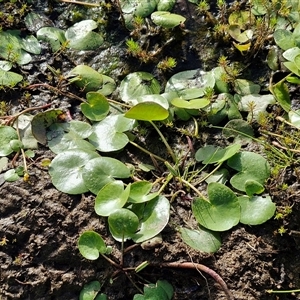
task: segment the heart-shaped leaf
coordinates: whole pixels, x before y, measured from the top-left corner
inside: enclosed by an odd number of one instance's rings
[[[64,31],[58,28],[52,27],[43,27],[38,30],[36,34],[37,34],[37,39],[40,40],[44,41],[49,43],[53,52],[55,52],[59,50],[61,46],[62,43],[66,42],[65,33]]]
[[[83,168],[88,161],[99,156],[96,152],[78,149],[68,150],[64,152],[58,154],[52,161],[49,167],[49,173],[51,177],[52,182],[57,189],[65,193],[74,194],[81,194],[87,192],[88,190],[83,180],[82,175]]]
[[[84,285],[83,289],[81,291],[79,296],[79,300],[94,300],[96,296],[101,289],[101,286],[99,281],[93,281],[89,283]]]
[[[262,196],[256,196],[252,197],[242,196],[238,198],[241,208],[241,217],[240,222],[244,224],[251,225],[258,225],[263,223],[270,219],[274,214],[276,209],[276,205],[272,201],[269,195],[264,197]]]
[[[125,203],[126,203],[129,196],[130,189],[130,185],[127,186],[125,190],[124,189],[124,185],[122,181],[117,181],[117,180],[111,182],[107,184],[99,191],[95,200],[95,204],[94,208],[96,213],[101,216],[108,216],[114,212],[115,211],[123,207]]]
[[[249,179],[257,182],[262,185],[266,182],[264,181],[269,178],[270,174],[270,167],[266,159],[260,155],[256,153],[245,151],[238,153],[232,157],[227,161],[228,166],[240,172],[231,178],[230,182],[235,189],[242,191],[246,191],[246,183]]]
[[[140,218],[141,219],[140,224],[140,229],[137,233],[132,236],[132,240],[137,243],[140,243],[151,238],[155,236],[162,231],[167,224],[169,219],[170,213],[170,205],[169,201],[165,197],[161,195],[146,203],[145,208],[144,206],[143,212]],[[141,206],[144,204],[140,204]]]
[[[212,145],[208,145],[204,147],[201,148],[196,152],[195,157],[197,161],[202,161],[204,165],[205,164],[221,163],[227,160],[234,155],[240,150],[241,145],[239,144],[234,144],[224,148],[216,147]]]
[[[18,136],[16,130],[13,128],[9,126],[0,126],[0,156],[6,156],[15,151],[11,148],[10,141],[14,140],[18,140]]]
[[[115,180],[113,178],[128,178],[130,175],[130,171],[125,164],[116,159],[108,157],[98,157],[91,160],[84,166],[82,173],[85,184],[92,193],[96,194],[107,184]]]
[[[114,238],[119,239],[125,239],[130,237],[135,233],[138,228],[139,224],[139,219],[137,215],[128,209],[124,208],[122,208],[117,210],[110,214],[108,218],[109,228]]]
[[[105,118],[109,111],[109,104],[106,98],[98,92],[90,92],[86,94],[87,102],[88,103],[83,103],[80,105],[82,113],[89,119],[93,121],[99,121]]]
[[[179,231],[181,234],[182,240],[188,245],[194,249],[205,252],[209,253],[213,253],[215,252],[220,248],[221,244],[221,239],[219,233],[211,231],[205,228],[201,227],[199,229],[195,230],[188,229],[188,228],[181,227],[180,226]]]
[[[193,99],[189,101],[187,101],[181,98],[175,98],[171,101],[172,105],[173,105],[180,108],[193,109],[200,109],[206,106],[211,103],[210,102],[209,99],[205,98]]]
[[[225,231],[229,229],[238,224],[240,217],[240,206],[237,198],[233,191],[224,185],[219,183],[210,183],[208,186],[208,193],[209,201],[201,198],[196,198],[192,203],[192,210],[195,217],[198,222],[203,226],[208,229],[216,231]]]
[[[152,188],[152,183],[151,183],[147,181],[136,181],[138,182],[134,182],[131,186],[128,202],[133,203],[140,203],[147,202],[151,200],[157,196],[158,194],[157,192],[153,193],[150,193],[150,192]]]
[[[78,243],[78,247],[80,252],[85,258],[90,260],[94,260],[98,259],[99,255],[99,253],[103,254],[105,253],[107,248],[104,241],[101,236],[97,233],[93,231],[85,231],[84,233],[80,235]]]
[[[252,179],[245,181],[245,190],[248,196],[251,197],[255,194],[261,194],[264,190],[264,186],[260,183],[255,180],[250,180]]]
[[[99,151],[106,152],[116,151],[124,148],[129,141],[128,136],[124,132],[131,130],[134,127],[135,121],[125,117],[122,115],[110,115],[100,122],[93,125],[93,132],[89,139],[90,141]]]

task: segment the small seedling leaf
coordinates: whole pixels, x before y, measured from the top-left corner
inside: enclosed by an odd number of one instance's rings
[[[11,169],[7,171],[4,174],[4,180],[8,182],[12,182],[17,181],[20,177],[16,171],[15,169]]]
[[[95,200],[95,204],[94,208],[96,213],[101,216],[108,216],[118,209],[122,208],[125,204],[129,196],[130,189],[130,185],[127,186],[125,190],[124,189],[124,185],[122,181],[117,181],[117,180],[111,182],[107,184],[99,191]]]
[[[37,39],[40,40],[44,41],[49,43],[53,52],[55,52],[59,50],[61,46],[62,43],[66,42],[64,31],[58,28],[52,27],[43,27],[37,31]]]
[[[165,120],[169,115],[169,111],[160,105],[154,102],[141,102],[143,103],[139,103],[131,108],[130,110],[125,113],[125,117],[132,119],[138,120],[149,121]]]
[[[137,181],[139,182],[134,182],[131,186],[128,202],[135,203],[140,203],[147,202],[153,199],[157,196],[158,196],[158,193],[150,193],[150,192],[152,188],[152,183],[151,183],[147,181]]]
[[[221,239],[219,233],[211,231],[205,228],[201,227],[199,229],[195,230],[190,229],[182,227],[178,228],[181,234],[182,240],[188,245],[194,249],[208,253],[213,253],[217,251],[220,247],[221,245]]]
[[[125,164],[116,159],[108,157],[98,157],[91,160],[84,166],[82,173],[85,184],[92,193],[96,194],[107,184],[115,180],[113,178],[126,178],[130,177],[130,171]]]
[[[141,218],[140,225],[140,229],[137,233],[132,236],[133,242],[140,243],[153,237],[160,233],[164,228],[167,224],[169,219],[170,213],[170,204],[167,198],[161,195],[146,203]],[[144,204],[139,204],[142,205]]]
[[[80,235],[78,243],[78,246],[79,250],[83,257],[90,260],[94,260],[98,259],[99,255],[99,253],[104,254],[105,254],[106,250],[106,246],[104,241],[102,237],[97,233],[93,231],[85,231],[84,233]]]
[[[180,15],[171,13],[167,11],[156,11],[151,14],[151,19],[155,25],[161,26],[165,28],[173,28],[185,22],[186,18]]]
[[[84,285],[84,286],[80,293],[79,300],[94,300],[101,288],[100,282],[98,281],[93,281],[89,283]]]
[[[11,148],[10,141],[19,139],[17,133],[15,129],[9,126],[0,126],[0,156],[6,156],[15,151]]]
[[[124,208],[123,208],[116,210],[112,213],[109,215],[108,220],[110,230],[115,238],[129,237],[135,233],[138,228],[139,224],[139,219],[137,215],[128,209]]]
[[[86,94],[87,102],[88,103],[83,103],[80,105],[82,113],[90,120],[95,121],[100,121],[106,117],[109,111],[109,104],[106,98],[101,94],[97,92],[90,92]]]
[[[234,155],[240,150],[241,145],[239,144],[234,144],[224,148],[216,147],[212,145],[208,145],[204,147],[201,148],[196,152],[195,157],[197,161],[202,161],[204,165],[205,164],[221,163],[227,160]]]
[[[18,83],[23,80],[23,76],[17,73],[9,71],[5,71],[1,69],[0,70],[0,85],[3,86],[13,87]]]
[[[210,183],[208,186],[208,191],[209,201],[201,198],[196,198],[192,203],[192,210],[195,217],[198,222],[203,226],[208,229],[215,231],[225,231],[229,229],[238,224],[240,217],[240,206],[237,198],[233,191],[224,185],[219,183]]]
[[[255,180],[250,180],[252,179],[245,181],[245,188],[246,194],[250,197],[251,197],[255,194],[260,194],[264,192],[264,186],[260,183]]]
[[[245,151],[238,153],[231,158],[227,162],[228,166],[240,172],[233,176],[230,181],[231,185],[236,189],[240,191],[246,191],[246,183],[248,180],[252,180],[262,185],[264,184],[265,180],[269,178],[270,174],[270,167],[266,159],[260,155],[256,153]]]
[[[274,214],[276,209],[276,205],[272,202],[271,198],[268,194],[267,196],[254,196],[252,197],[242,196],[238,198],[241,208],[241,217],[240,222],[244,224],[251,225],[258,225],[263,223],[270,219]]]
[[[58,154],[52,161],[49,167],[49,173],[52,179],[52,182],[57,189],[63,192],[71,194],[81,194],[87,192],[88,190],[83,180],[82,175],[83,168],[88,161],[99,156],[96,152],[78,149],[68,150],[64,152]]]
[[[134,127],[135,121],[125,117],[122,115],[110,115],[100,122],[93,125],[93,132],[89,139],[92,144],[101,152],[110,152],[119,150],[125,147],[129,140],[128,136],[124,132],[131,130]]]

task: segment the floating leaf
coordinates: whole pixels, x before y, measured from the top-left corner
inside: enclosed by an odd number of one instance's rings
[[[241,217],[240,222],[244,224],[251,225],[258,225],[263,223],[270,219],[274,214],[276,209],[276,205],[271,200],[270,196],[256,196],[252,197],[242,196],[238,198],[241,208]]]
[[[84,20],[75,24],[71,27],[66,30],[65,35],[66,38],[69,42],[69,47],[73,49],[80,50],[93,50],[99,47],[103,42],[104,41],[102,36],[97,33],[92,31],[93,30],[97,28],[97,24],[95,21],[91,20]]]
[[[234,226],[237,225],[240,219],[240,206],[237,198],[233,191],[224,185],[219,183],[210,183],[208,186],[208,193],[209,201],[201,198],[196,198],[192,203],[192,210],[195,217],[198,222],[203,226],[208,229],[216,231],[224,231],[228,230]]]
[[[160,86],[158,81],[154,77],[152,74],[145,72],[134,72],[136,73],[131,73],[125,77],[122,81],[120,85],[120,97],[124,102],[132,104],[137,104],[133,101],[137,98],[144,95],[159,94],[160,90]]]
[[[100,122],[93,125],[93,132],[89,139],[90,141],[99,151],[106,152],[116,151],[124,148],[129,141],[128,136],[124,132],[131,130],[133,128],[135,121],[127,118],[122,115],[110,115]]]
[[[188,245],[194,249],[197,250],[209,253],[213,253],[215,252],[220,248],[221,244],[221,240],[220,235],[216,232],[211,231],[205,228],[200,227],[199,229],[195,230],[188,229],[188,228],[181,227],[180,226],[179,231],[181,234],[182,240]]]
[[[15,151],[11,148],[10,141],[14,140],[18,140],[18,136],[16,130],[13,128],[9,126],[0,126],[0,156],[6,156]]]
[[[33,118],[31,122],[31,127],[33,136],[35,137],[38,142],[44,145],[45,145],[47,141],[46,136],[47,129],[54,123],[58,122],[58,117],[63,114],[63,111],[58,109],[52,109],[47,111],[36,114]]]
[[[72,76],[76,76],[68,81],[72,82],[70,83],[75,83],[78,87],[83,89],[87,92],[91,91],[95,91],[102,87],[103,81],[103,76],[92,68],[88,66],[84,65],[79,65],[70,71],[69,75]]]
[[[128,209],[124,208],[123,208],[116,210],[110,214],[108,218],[109,228],[115,239],[125,239],[129,237],[134,234],[137,230],[139,225],[139,219],[137,215]]]
[[[196,152],[195,157],[197,161],[202,161],[203,163],[204,164],[221,163],[227,160],[234,155],[240,150],[241,145],[239,144],[234,144],[224,148],[216,147],[212,145],[208,145],[204,147],[201,148]]]
[[[161,26],[165,28],[173,28],[185,22],[186,18],[180,15],[171,13],[167,11],[156,11],[151,14],[151,19],[155,25]]]
[[[97,153],[90,151],[78,149],[68,150],[64,152],[58,154],[52,161],[49,167],[49,173],[52,179],[52,182],[57,189],[65,193],[74,194],[81,194],[87,192],[88,190],[83,180],[82,175],[83,168],[88,161],[99,156]]]
[[[132,240],[136,243],[140,243],[151,238],[155,236],[162,231],[167,224],[169,220],[170,210],[170,203],[165,197],[161,195],[146,203],[145,207],[143,208],[143,212],[141,216],[139,216],[141,220],[140,223],[140,229],[137,233],[132,236]],[[139,204],[142,205],[144,204]]]
[[[130,172],[129,168],[127,168],[125,164],[116,159],[108,157],[98,157],[89,161],[88,161],[84,168],[82,172],[84,181],[86,186],[92,193],[96,194],[107,184],[115,180],[113,178],[127,178],[130,176]]]
[[[151,185],[153,184],[147,181],[137,181],[139,182],[134,182],[131,186],[128,202],[135,203],[140,203],[147,202],[155,198],[158,194],[157,192],[153,193],[150,193],[151,190],[153,186]]]
[[[104,96],[97,92],[90,92],[86,94],[87,102],[88,103],[83,103],[80,105],[82,113],[89,119],[93,121],[99,121],[105,118],[109,111],[109,104],[107,100]]]
[[[79,250],[83,257],[90,260],[94,260],[98,259],[99,255],[99,253],[103,254],[105,253],[107,248],[106,247],[105,243],[101,236],[97,233],[93,231],[85,231],[84,233],[80,235],[78,243],[78,246]]]
[[[123,207],[127,200],[129,195],[130,189],[130,185],[127,186],[125,190],[124,189],[124,185],[122,181],[113,181],[107,184],[99,191],[95,200],[95,211],[98,215],[103,216],[108,216],[114,212],[115,211]]]
[[[268,179],[270,175],[270,167],[266,159],[260,155],[256,153],[245,151],[236,154],[227,161],[228,166],[240,172],[231,178],[230,182],[234,188],[240,191],[246,191],[246,182],[249,180],[253,180],[263,185],[266,179]]]
[[[125,117],[132,119],[138,120],[149,121],[164,120],[169,117],[169,111],[160,105],[154,102],[142,102],[134,106],[125,113]]]

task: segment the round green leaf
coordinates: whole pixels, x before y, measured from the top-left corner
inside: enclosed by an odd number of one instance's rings
[[[261,194],[264,190],[264,186],[260,183],[255,180],[250,180],[252,179],[245,181],[245,190],[248,196],[251,197],[255,194]]]
[[[0,156],[6,156],[12,153],[14,150],[11,148],[10,141],[19,139],[17,133],[15,129],[9,126],[0,126]]]
[[[96,194],[107,184],[115,180],[113,178],[126,178],[130,177],[130,171],[125,164],[116,159],[107,157],[99,157],[89,161],[85,166],[82,172],[83,178],[86,186],[92,193]]]
[[[157,6],[157,10],[160,11],[168,11],[172,10],[176,2],[176,0],[159,0]]]
[[[101,289],[101,286],[99,281],[93,281],[89,283],[84,285],[84,286],[80,293],[79,300],[94,300],[96,296]]]
[[[80,88],[87,92],[91,91],[95,91],[102,87],[103,81],[103,77],[101,74],[90,67],[85,65],[79,65],[70,71],[69,75],[72,76],[76,76],[68,81],[72,83],[74,83]]]
[[[220,248],[221,244],[221,239],[219,233],[215,232],[213,232],[205,228],[200,228],[196,230],[192,230],[187,228],[181,227],[180,226],[179,231],[181,234],[182,240],[188,245],[194,249],[205,252],[209,253],[213,253],[215,252]]]
[[[181,98],[175,98],[171,101],[172,105],[173,105],[180,108],[193,109],[199,109],[204,107],[211,103],[210,102],[207,98],[193,99],[189,101],[187,101]]]
[[[108,216],[115,211],[123,207],[127,200],[129,196],[130,189],[130,185],[129,184],[125,190],[124,189],[124,185],[122,181],[113,181],[107,184],[99,191],[95,200],[95,204],[94,208],[96,213],[101,216]]]
[[[248,180],[252,180],[256,181],[262,185],[266,182],[264,181],[269,178],[270,174],[270,167],[266,159],[260,155],[256,153],[245,151],[238,153],[232,157],[227,161],[228,166],[240,172],[233,176],[230,181],[231,185],[236,189],[240,191],[246,191],[246,183]]]
[[[81,194],[86,192],[89,190],[86,186],[82,177],[82,172],[83,168],[88,161],[99,156],[97,153],[90,151],[78,149],[68,150],[64,152],[58,154],[52,161],[49,167],[49,173],[52,179],[52,182],[57,189],[63,192],[71,194]]]
[[[106,251],[106,246],[104,241],[101,236],[97,233],[93,231],[85,231],[84,233],[80,235],[78,243],[78,246],[79,250],[83,257],[90,260],[94,260],[98,259],[99,255],[99,253],[104,254]]]
[[[244,224],[251,225],[257,225],[262,224],[271,218],[274,214],[276,209],[276,205],[272,201],[270,195],[266,196],[256,196],[252,197],[242,196],[238,198],[241,208],[241,217],[240,222]]]
[[[128,136],[124,132],[131,130],[133,128],[135,121],[125,117],[122,115],[110,115],[100,122],[93,125],[93,132],[89,138],[90,142],[100,151],[105,152],[110,152],[119,150],[125,147],[129,140]]]
[[[37,31],[37,39],[40,40],[45,41],[49,43],[53,52],[55,52],[59,50],[61,46],[61,44],[65,42],[66,40],[65,36],[64,31],[58,28],[52,27],[43,27]]]
[[[125,117],[132,119],[139,120],[148,121],[165,120],[169,115],[169,111],[160,105],[154,102],[141,102],[143,103],[139,103],[131,108],[130,110],[125,113]]]
[[[150,193],[152,188],[152,183],[151,183],[147,181],[137,181],[139,182],[134,182],[131,186],[128,202],[135,203],[141,203],[150,201],[158,195],[158,193]]]
[[[136,73],[131,73],[125,77],[122,81],[120,85],[120,96],[123,101],[127,103],[135,104],[133,101],[140,96],[147,95],[155,94],[159,94],[160,90],[160,86],[158,81],[154,77],[152,74],[145,72],[134,72]]]
[[[213,182],[208,185],[208,193],[209,201],[201,198],[196,198],[192,203],[192,210],[195,217],[198,222],[203,226],[208,229],[216,231],[225,231],[229,229],[238,224],[240,217],[240,207],[238,199],[232,190],[222,184]]]
[[[41,50],[41,46],[36,37],[32,36],[26,36],[26,37],[22,39],[21,47],[26,51],[37,55],[40,54]]]
[[[16,173],[15,169],[11,169],[7,171],[4,174],[4,180],[8,182],[12,182],[16,181],[21,177]]]
[[[69,42],[69,47],[73,49],[80,50],[93,50],[99,47],[103,42],[104,41],[102,36],[97,33],[92,31],[93,30],[97,28],[97,24],[95,21],[91,20],[84,20],[75,24],[71,27],[66,30],[65,36],[66,38]]]
[[[82,113],[89,119],[93,121],[99,121],[105,118],[109,111],[109,104],[107,100],[103,95],[98,92],[90,92],[86,94],[87,102],[88,103],[83,103],[80,105]]]
[[[17,73],[9,71],[5,71],[1,69],[0,70],[0,85],[2,86],[6,86],[13,87],[18,83],[23,80],[23,76]]]
[[[273,34],[273,35],[275,42],[281,49],[285,50],[295,47],[295,42],[292,34],[291,31],[284,29],[277,29]]]
[[[137,215],[128,209],[124,208],[122,208],[115,211],[109,215],[108,220],[109,225],[110,229],[114,236],[118,237],[120,238],[129,236],[135,233],[138,228],[139,224],[139,219]]]
[[[137,243],[140,243],[151,238],[155,236],[162,231],[167,224],[169,219],[170,213],[170,205],[169,201],[165,197],[161,195],[146,203],[141,218],[140,225],[140,229],[137,233],[132,236],[132,240]]]
[[[165,28],[173,28],[185,22],[186,18],[180,15],[171,13],[167,11],[157,11],[151,14],[151,19],[155,25],[161,26]]]

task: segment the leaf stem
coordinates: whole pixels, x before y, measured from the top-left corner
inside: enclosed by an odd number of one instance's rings
[[[168,143],[164,136],[157,126],[151,121],[149,121],[150,123],[155,129],[158,133],[167,149],[167,150],[171,156],[174,162],[175,164],[177,159],[172,149]]]
[[[95,7],[99,7],[100,5],[101,4],[93,3],[89,3],[80,1],[70,0],[60,0],[60,2],[62,2],[76,4],[88,6]]]
[[[166,160],[161,157],[154,154],[141,146],[136,143],[132,141],[129,141],[129,143],[136,147],[147,154],[151,156],[152,156],[158,160],[163,161],[161,162],[166,162],[164,161]]]
[[[178,177],[179,180],[189,187],[194,191],[198,194],[197,195],[207,201],[209,200],[196,188],[189,182],[182,178]]]

